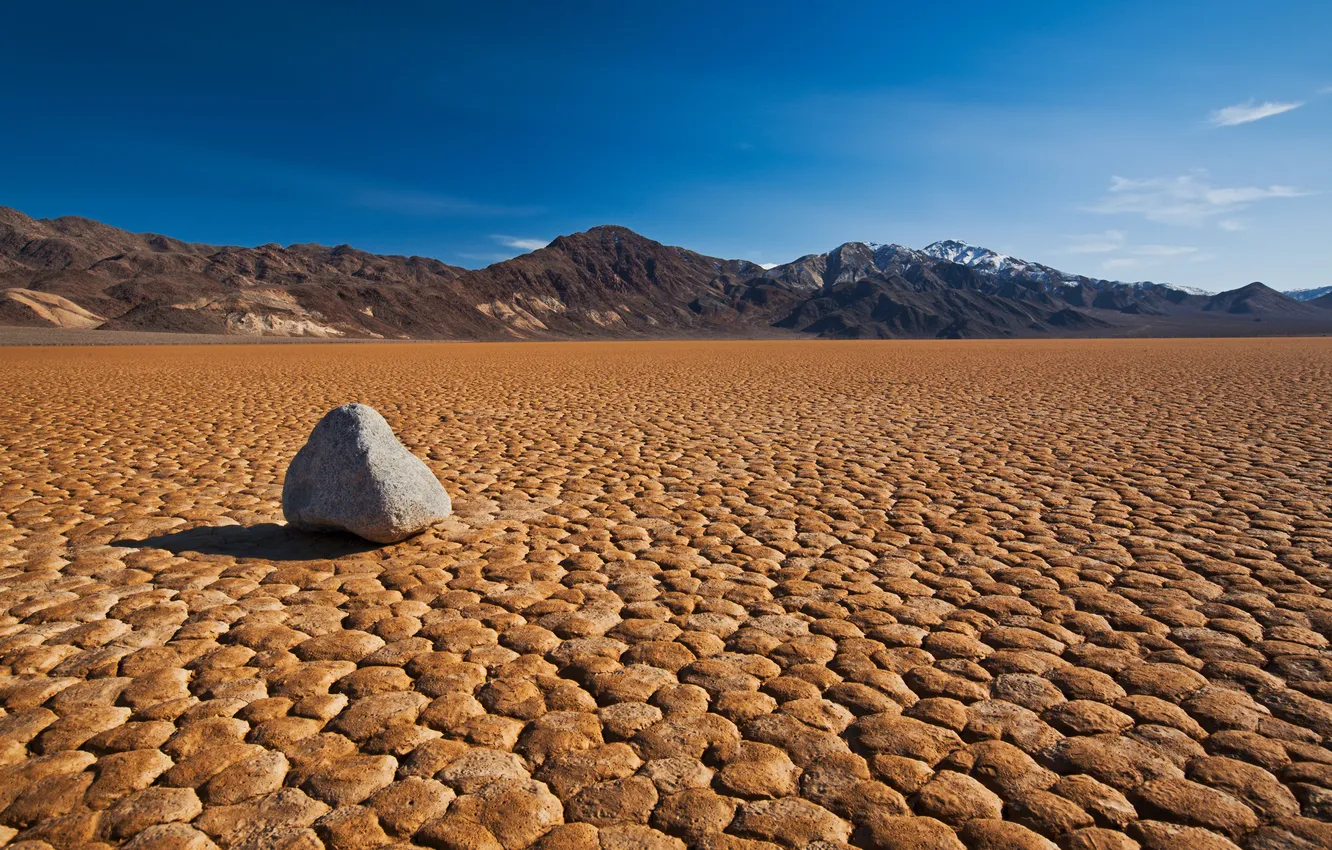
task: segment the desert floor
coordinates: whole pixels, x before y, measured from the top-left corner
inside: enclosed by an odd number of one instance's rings
[[[1254,340],[272,346],[0,348],[0,845],[28,848],[370,848],[396,844],[478,850],[836,847],[1313,848],[1332,845],[1332,340]],[[431,532],[389,548],[286,531],[279,493],[284,469],[322,413],[349,400],[374,405],[454,495],[455,517]]]

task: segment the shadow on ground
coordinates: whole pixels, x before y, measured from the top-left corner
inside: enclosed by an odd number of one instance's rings
[[[300,531],[275,522],[251,526],[236,525],[201,527],[149,537],[141,540],[125,539],[113,541],[112,545],[125,548],[159,548],[178,554],[189,552],[204,554],[283,561],[320,560],[373,551],[382,546],[345,533],[315,533]]]

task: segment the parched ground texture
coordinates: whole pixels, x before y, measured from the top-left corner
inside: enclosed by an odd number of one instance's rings
[[[1332,846],[1332,340],[801,343],[797,342],[0,349],[0,844],[15,848],[360,848],[417,846],[477,850],[951,848],[1315,848]],[[427,534],[388,548],[289,532],[280,523],[282,471],[322,413],[349,400],[374,405],[454,495],[456,516]]]

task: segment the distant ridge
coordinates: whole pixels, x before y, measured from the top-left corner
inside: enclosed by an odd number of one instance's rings
[[[1329,294],[1332,294],[1332,285],[1321,287],[1286,291],[1284,294],[1298,301],[1312,301]]]
[[[0,324],[222,334],[354,338],[498,340],[522,339],[804,336],[830,338],[1237,335],[1332,332],[1332,304],[1326,294],[1303,303],[1258,283],[1213,295],[1152,282],[1126,283],[1084,277],[951,239],[916,250],[899,245],[853,242],[768,269],[743,260],[725,260],[654,242],[621,226],[606,225],[557,238],[546,247],[476,271],[425,258],[369,254],[346,245],[266,245],[250,248],[189,243],[156,234],[135,234],[84,218],[35,219],[0,206]]]

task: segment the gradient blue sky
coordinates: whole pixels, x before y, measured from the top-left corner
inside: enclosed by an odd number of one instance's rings
[[[75,214],[192,240],[234,244],[317,242],[428,256],[475,268],[595,224],[621,223],[653,238],[715,255],[779,263],[854,239],[922,245],[954,237],[1076,272],[1131,280],[1150,279],[1220,290],[1261,279],[1280,289],[1332,285],[1332,4],[1324,2],[1139,2],[827,3],[787,2],[555,3],[131,2],[9,4],[0,23],[0,68],[8,88],[0,128],[0,202],[39,217]]]

